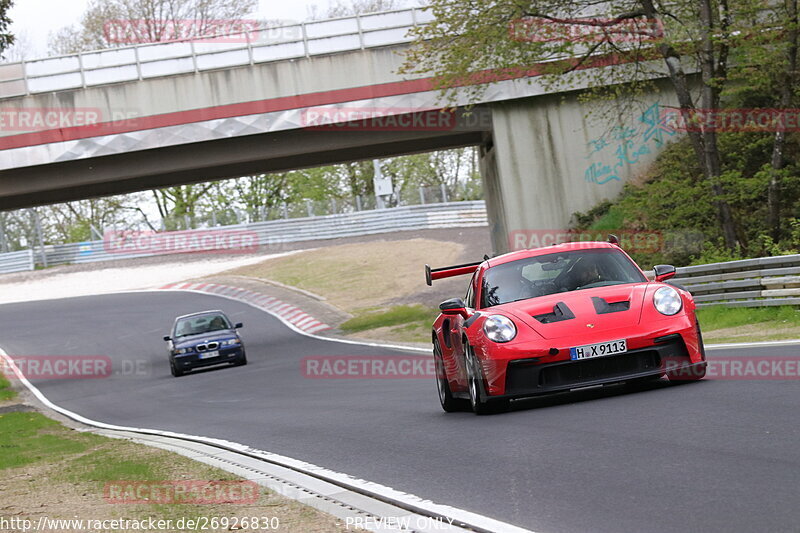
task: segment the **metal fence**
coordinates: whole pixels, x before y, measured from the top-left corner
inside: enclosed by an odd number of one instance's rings
[[[484,201],[469,201],[403,207],[303,218],[268,221],[175,232],[147,233],[115,232],[112,237],[101,240],[59,245],[49,245],[32,250],[0,254],[0,272],[11,272],[65,264],[97,262],[160,255],[196,252],[222,253],[279,252],[289,243],[386,233],[398,231],[487,226],[487,219]],[[129,236],[131,242],[122,242]]]
[[[32,270],[38,266],[51,266],[75,263],[85,263],[194,252],[244,253],[257,251],[271,253],[283,251],[285,244],[401,231],[464,227],[479,227],[488,225],[485,203],[481,200],[400,207],[302,218],[284,219],[147,235],[146,244],[154,242],[151,237],[169,241],[169,246],[118,246],[110,239],[60,245],[0,254],[0,273]],[[677,276],[670,281],[690,290],[699,306],[722,304],[737,307],[752,307],[782,305],[800,305],[800,254],[735,261],[677,268]],[[232,249],[224,238],[232,236],[240,240],[244,236],[250,245]],[[211,246],[196,245],[205,238],[210,239]],[[215,239],[222,239],[223,247],[216,247]]]
[[[350,198],[331,198],[324,200],[309,200],[286,203],[272,207],[262,207],[251,210],[229,208],[218,210],[205,210],[204,214],[193,216],[186,215],[161,218],[160,229],[166,231],[197,229],[228,225],[246,224],[283,219],[304,218],[337,214],[351,214],[356,212],[374,210],[378,208],[375,195],[361,195]],[[445,185],[421,187],[398,190],[384,198],[384,207],[394,207],[446,203],[453,201],[465,201],[482,198],[481,190],[469,189],[467,185],[459,183],[449,187]]]
[[[800,305],[800,254],[750,259],[678,268],[676,277],[671,281],[682,286],[691,292],[699,306],[722,304],[732,307],[755,307],[781,305]]]
[[[33,250],[25,250],[0,254],[0,272],[5,273],[23,271],[29,271],[35,269],[35,263],[33,255]]]
[[[272,28],[267,27],[203,38],[198,37],[167,42],[142,44],[132,46],[4,64],[0,65],[0,98],[146,79],[177,74],[189,73],[334,53],[409,42],[408,30],[433,19],[431,12],[413,8],[295,24]]]

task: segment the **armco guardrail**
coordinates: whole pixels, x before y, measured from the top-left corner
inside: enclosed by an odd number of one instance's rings
[[[35,266],[32,249],[0,254],[0,272],[4,273],[33,270]]]
[[[671,281],[685,288],[691,292],[699,306],[722,304],[733,307],[755,307],[779,305],[800,305],[800,254],[792,255],[768,257],[677,268],[677,276]]]
[[[429,11],[413,8],[301,23],[274,28],[261,28],[203,38],[198,37],[158,43],[152,43],[4,64],[0,64],[0,98],[138,80],[176,74],[193,73],[210,70],[369,48],[411,42],[407,31],[434,18]]]
[[[39,249],[0,254],[0,273],[34,269],[35,265],[48,266],[76,263],[87,263],[197,251],[191,240],[192,235],[196,237],[230,234],[245,234],[254,237],[261,250],[278,252],[285,243],[350,237],[399,231],[484,226],[488,223],[484,201],[467,201],[402,207],[314,217],[268,221],[255,223],[175,232],[171,234],[187,237],[185,244],[173,242],[169,249],[137,249],[135,253],[127,253],[125,248],[115,249],[103,241],[97,241],[45,246],[43,251]]]

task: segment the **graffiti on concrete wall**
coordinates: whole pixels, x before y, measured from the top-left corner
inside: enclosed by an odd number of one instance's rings
[[[658,149],[664,144],[666,137],[675,135],[675,130],[669,127],[666,122],[666,118],[659,108],[660,104],[657,102],[641,113],[633,126],[617,126],[601,136],[586,143],[589,154],[585,157],[590,160],[601,158],[607,162],[610,158],[608,154],[612,154],[615,161],[612,165],[604,162],[590,162],[585,171],[585,181],[600,185],[616,180],[621,182],[620,171],[626,167],[638,163],[641,157]]]

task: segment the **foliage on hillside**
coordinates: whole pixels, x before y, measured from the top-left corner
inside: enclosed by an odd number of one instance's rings
[[[769,165],[773,139],[773,134],[736,132],[719,134],[723,168],[720,180],[726,192],[725,198],[731,206],[741,247],[731,252],[724,246],[710,187],[690,154],[691,148],[685,138],[668,146],[640,182],[626,185],[620,196],[612,202],[603,202],[587,212],[574,214],[574,226],[579,229],[647,231],[660,233],[662,246],[660,250],[633,250],[632,255],[644,265],[663,263],[685,265],[800,252],[800,133],[788,134],[785,154],[788,164],[782,170],[781,190],[780,231],[777,239],[772,238],[768,220],[767,196],[770,176]]]

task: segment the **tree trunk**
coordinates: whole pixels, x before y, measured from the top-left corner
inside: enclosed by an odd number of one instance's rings
[[[787,54],[787,64],[783,76],[781,89],[780,108],[785,110],[791,106],[796,76],[798,53],[798,9],[797,0],[785,0],[787,14],[786,21],[790,27],[787,36],[788,47]],[[780,237],[780,171],[784,166],[783,152],[786,138],[786,133],[779,128],[775,134],[771,159],[772,171],[768,188],[768,222],[773,240],[777,241]]]
[[[731,250],[736,248],[737,240],[734,221],[730,207],[724,198],[725,190],[719,182],[721,166],[716,132],[703,129],[703,132],[687,131],[688,136],[697,160],[705,178],[709,182],[717,211],[717,216],[726,246]],[[711,4],[709,0],[699,0],[700,17],[703,28],[701,40],[700,61],[703,80],[702,103],[705,108],[717,109],[719,105],[719,90],[714,82],[716,78],[725,75],[724,62],[719,65],[715,63],[714,47],[712,36],[714,24]],[[686,124],[696,108],[691,96],[686,74],[682,67],[680,56],[675,48],[663,41],[659,46],[659,51],[664,59],[669,72],[669,77],[675,91],[683,118]],[[651,19],[659,19],[660,15],[652,0],[640,0],[645,15]]]

